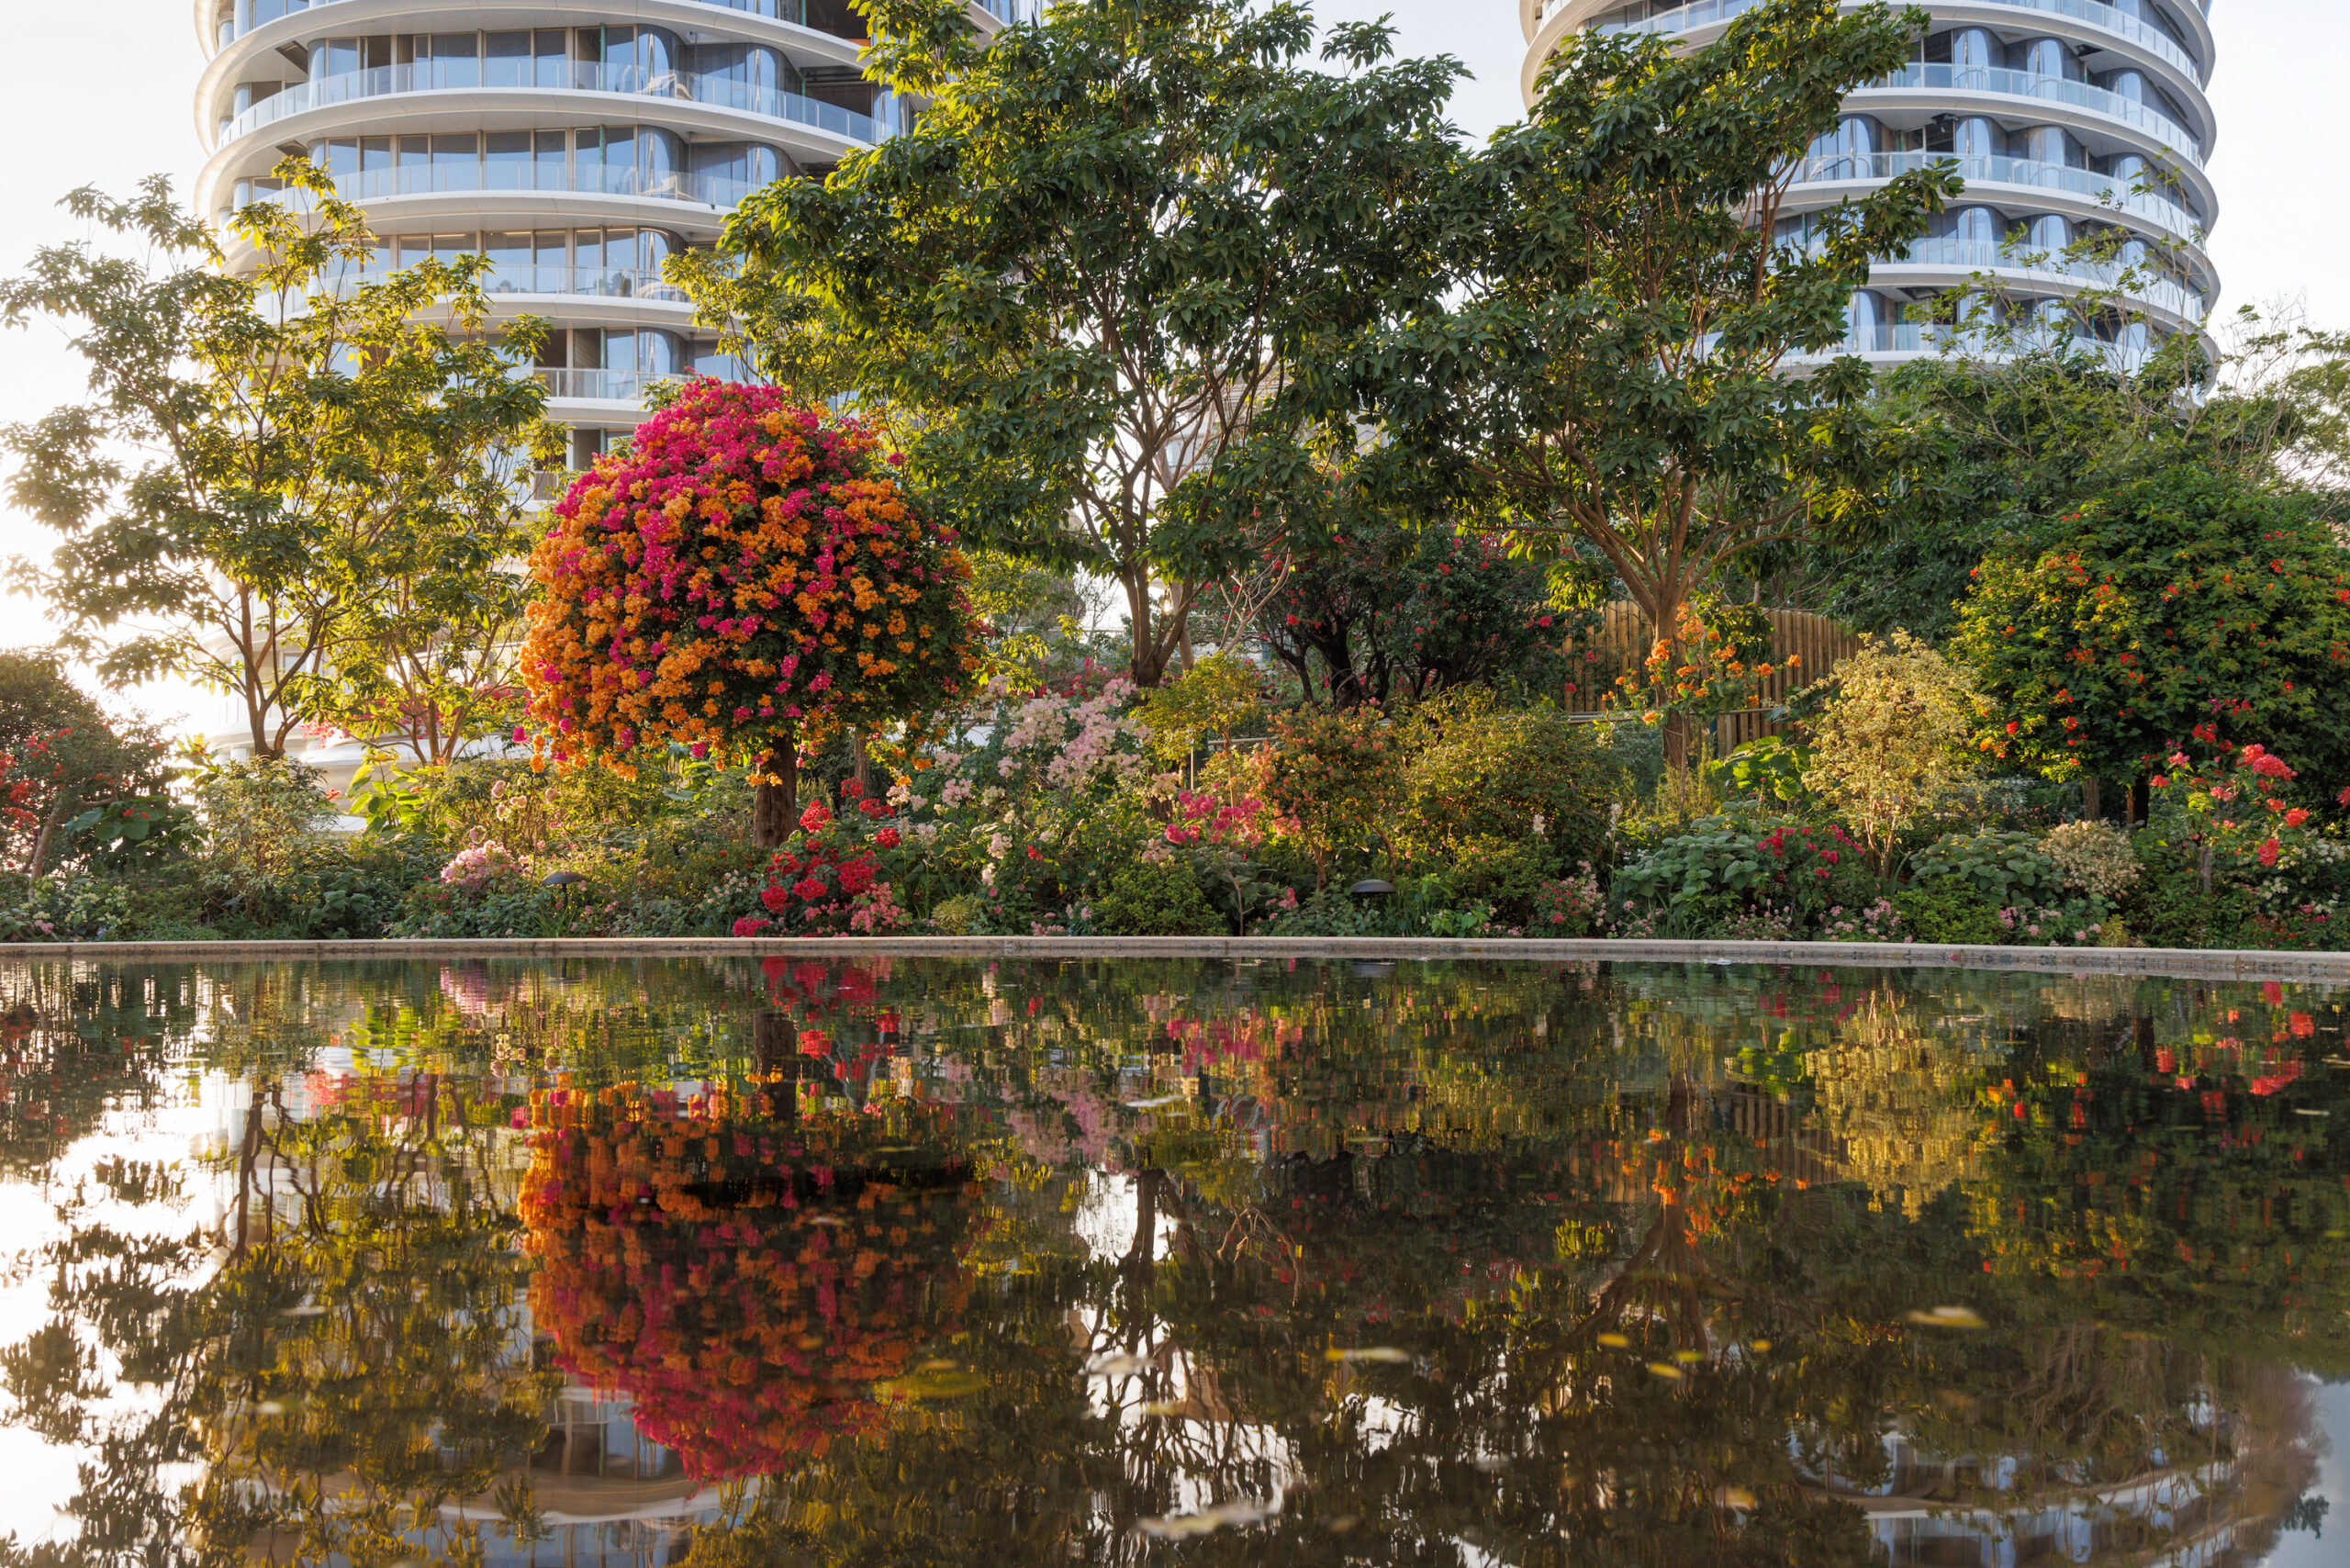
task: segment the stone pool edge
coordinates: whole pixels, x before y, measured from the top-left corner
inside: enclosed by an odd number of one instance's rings
[[[0,958],[96,960],[474,958],[657,958],[795,955],[1064,958],[1349,958],[1381,961],[1485,959],[1722,964],[1740,963],[1887,969],[1950,968],[2064,974],[2157,975],[2182,978],[2350,980],[2350,953],[2284,953],[2245,950],[2020,947],[1954,945],[1615,939],[1002,936],[789,937],[785,938],[514,938],[282,941],[0,943]]]

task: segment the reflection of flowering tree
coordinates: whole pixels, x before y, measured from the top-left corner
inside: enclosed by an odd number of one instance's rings
[[[690,1473],[706,1478],[774,1473],[824,1453],[836,1439],[878,1432],[888,1417],[880,1384],[914,1372],[922,1346],[951,1329],[965,1293],[956,1260],[965,1227],[965,1188],[951,1163],[922,1169],[876,1164],[873,1146],[920,1136],[912,1112],[886,1122],[779,1123],[723,1092],[690,1098],[623,1089],[592,1096],[552,1090],[534,1095],[535,1149],[521,1204],[541,1266],[531,1289],[533,1312],[567,1371],[596,1386],[627,1391],[635,1400],[639,1430],[679,1453]]]

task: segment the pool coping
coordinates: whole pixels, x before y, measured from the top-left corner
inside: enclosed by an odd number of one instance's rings
[[[0,943],[0,958],[122,961],[294,959],[359,961],[404,958],[540,959],[561,958],[649,959],[725,957],[938,957],[1051,959],[1127,958],[1265,959],[1345,958],[1382,962],[1474,960],[1772,965],[1884,969],[1962,969],[2071,975],[2106,974],[2218,979],[2288,979],[2350,982],[2350,954],[2152,948],[2029,947],[1960,945],[1607,939],[1351,937],[923,936],[767,938],[421,938],[358,940]]]

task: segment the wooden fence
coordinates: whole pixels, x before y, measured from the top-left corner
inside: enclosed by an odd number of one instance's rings
[[[1728,711],[1714,721],[1713,755],[1724,756],[1740,744],[1780,732],[1766,716],[1791,690],[1824,677],[1859,648],[1862,639],[1822,615],[1798,610],[1774,609],[1766,611],[1772,626],[1770,661],[1775,672],[1761,683],[1758,706]],[[1618,600],[1605,607],[1598,632],[1581,645],[1598,651],[1617,668],[1636,667],[1645,660],[1655,640],[1648,617],[1635,604]],[[1790,656],[1796,660],[1791,671],[1785,665]]]

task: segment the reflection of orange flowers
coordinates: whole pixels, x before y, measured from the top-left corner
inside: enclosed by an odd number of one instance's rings
[[[639,1430],[679,1453],[690,1473],[704,1480],[777,1473],[825,1451],[835,1439],[872,1433],[887,1419],[874,1385],[909,1372],[924,1344],[951,1330],[967,1290],[957,1264],[970,1191],[946,1169],[928,1188],[872,1166],[860,1145],[909,1136],[856,1117],[841,1126],[767,1117],[724,1092],[691,1099],[637,1093],[626,1086],[597,1095],[547,1090],[533,1094],[534,1151],[520,1205],[540,1264],[531,1292],[537,1324],[555,1339],[559,1364],[587,1383],[632,1394]]]

